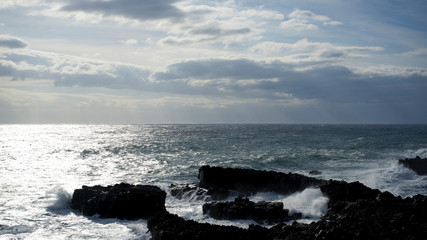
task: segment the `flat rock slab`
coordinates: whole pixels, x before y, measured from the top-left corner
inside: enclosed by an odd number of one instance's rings
[[[283,202],[267,202],[263,201],[259,202],[253,202],[246,198],[237,198],[233,201],[225,202],[217,202],[207,203],[203,205],[203,213],[206,214],[215,219],[222,220],[232,220],[241,219],[246,220],[248,219],[258,221],[266,221],[271,223],[273,222],[288,221],[296,218],[301,218],[302,214],[294,214],[292,219],[289,215],[289,209],[284,209]]]
[[[306,189],[308,187],[317,187],[326,184],[327,181],[292,173],[285,173],[269,171],[264,171],[248,169],[213,167],[207,165],[201,167],[199,170],[199,186],[208,189],[220,189],[233,190],[244,193],[249,194],[260,192],[274,192],[282,194],[289,194]]]
[[[123,183],[105,187],[97,185],[92,187],[84,186],[80,189],[75,190],[70,204],[73,209],[78,210],[87,216],[98,214],[103,218],[114,218],[134,220],[142,218],[147,219],[149,218],[159,211],[166,211],[165,206],[166,193],[157,186],[143,185],[132,185]]]

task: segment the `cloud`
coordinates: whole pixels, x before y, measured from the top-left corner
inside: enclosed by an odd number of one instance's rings
[[[248,17],[257,17],[263,19],[279,20],[283,20],[284,19],[284,15],[276,11],[272,10],[254,9],[250,9],[242,11],[242,15],[244,15]]]
[[[401,56],[408,57],[423,56],[427,56],[427,48],[422,48],[418,49],[411,51],[406,52],[401,54]]]
[[[304,38],[293,43],[274,42],[268,41],[259,43],[248,49],[252,52],[269,56],[279,56],[283,58],[285,55],[290,60],[296,60],[301,63],[301,61],[312,62],[330,61],[346,59],[354,57],[366,57],[375,52],[385,50],[381,47],[375,46],[344,46],[336,45],[326,42],[309,41],[308,39]]]
[[[239,41],[243,36],[247,36],[251,33],[252,29],[247,27],[235,29],[229,29],[218,26],[203,26],[201,27],[193,28],[182,36],[169,36],[164,38],[159,41],[160,45],[188,45],[196,43],[213,42],[220,40],[226,43],[230,42]]]
[[[138,41],[135,39],[129,39],[125,40],[121,40],[120,42],[127,46],[130,46],[138,44]]]
[[[223,59],[210,59],[210,60],[182,62],[168,66],[167,71],[154,73],[152,77],[158,81],[182,81],[190,84],[195,80],[200,81],[198,87],[210,88],[212,94],[229,94],[234,96],[249,97],[255,98],[260,97],[274,99],[280,98],[287,99],[292,98],[330,102],[399,104],[408,103],[406,104],[423,105],[427,98],[421,89],[427,89],[427,77],[419,74],[390,76],[378,74],[365,74],[357,73],[343,66],[333,66],[315,67],[308,70],[300,71],[294,66],[277,61],[273,62],[258,62],[246,59],[227,60]]]
[[[9,48],[23,48],[27,47],[28,44],[23,40],[18,38],[7,35],[0,35],[0,47]]]
[[[160,1],[156,0],[146,0],[142,1],[138,0],[111,0],[107,1],[97,0],[76,0],[74,1],[70,1],[60,9],[63,11],[79,11],[93,13],[99,13],[105,16],[119,16],[144,21],[148,20],[167,19],[178,20],[184,18],[184,13],[174,5],[178,0],[164,0]]]
[[[231,43],[252,41],[261,38],[261,34],[263,26],[263,20],[274,20],[281,15],[274,11],[268,11],[259,9],[243,10],[240,7],[229,1],[215,3],[211,2],[205,3],[207,5],[195,5],[192,1],[180,3],[178,7],[186,13],[186,18],[184,22],[179,22],[172,27],[168,29],[168,35],[159,41],[159,45],[177,45],[210,44],[221,43],[228,46]]]
[[[269,102],[289,107],[295,105],[311,105],[315,103],[350,105],[395,106],[412,110],[426,108],[427,98],[423,91],[427,88],[427,76],[425,69],[417,71],[403,68],[392,71],[387,68],[362,71],[356,71],[341,65],[337,62],[333,65],[311,65],[307,68],[301,69],[299,64],[286,63],[278,60],[272,61],[257,61],[245,58],[229,59],[198,59],[170,64],[162,71],[132,65],[99,61],[89,59],[29,50],[22,50],[16,51],[12,49],[0,56],[0,75],[23,81],[30,79],[50,80],[57,87],[70,87],[141,91],[146,93],[166,95],[178,95],[182,98],[201,96],[207,99],[235,99],[231,102],[256,101]],[[322,43],[304,41],[284,46],[290,48],[303,46],[307,48],[322,49]],[[341,51],[372,51],[361,47],[348,47]],[[340,57],[341,52],[325,52],[327,58]],[[210,104],[214,105],[211,100],[206,100],[204,105]],[[223,107],[228,105],[222,102]]]
[[[44,2],[46,1],[44,0],[2,0],[4,1],[0,1],[0,9],[3,8],[9,8],[18,6],[23,7],[27,7],[38,6],[46,4],[49,4]]]
[[[116,89],[142,89],[148,85],[147,78],[151,72],[143,68],[131,65],[112,63],[77,57],[66,55],[41,52],[28,50],[24,52],[8,52],[0,56],[0,76],[8,76],[13,78],[13,80],[38,79],[51,79],[56,86],[65,86],[98,87]]]
[[[318,24],[335,26],[343,24],[341,22],[332,20],[327,16],[315,14],[310,11],[296,9],[288,15],[288,20],[282,22],[280,25],[281,29],[296,31],[301,31],[318,30],[319,28]]]
[[[281,28],[287,30],[301,31],[312,30],[318,30],[319,28],[317,25],[313,24],[306,20],[296,19],[289,19],[289,20],[282,22],[280,25]]]

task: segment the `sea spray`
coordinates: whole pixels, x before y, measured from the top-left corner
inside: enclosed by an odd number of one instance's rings
[[[320,190],[312,188],[308,188],[301,192],[295,193],[289,196],[282,200],[284,207],[290,210],[290,214],[293,214],[295,212],[301,212],[304,217],[315,218],[319,218],[327,212],[328,206],[328,198],[324,196]]]
[[[69,211],[70,211],[70,208],[71,194],[67,192],[67,191],[60,187],[57,187],[48,192],[47,191],[46,196],[51,198],[49,199],[47,209],[52,212]]]

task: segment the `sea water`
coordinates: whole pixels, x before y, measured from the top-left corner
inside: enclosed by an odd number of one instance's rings
[[[156,185],[168,192],[166,206],[169,211],[187,219],[224,225],[247,227],[253,221],[220,221],[211,219],[202,214],[203,201],[196,198],[190,193],[180,200],[170,196],[169,184],[196,183],[199,166],[208,165],[301,173],[307,175],[312,170],[321,171],[317,178],[353,181],[359,181],[366,185],[404,197],[419,194],[427,195],[427,177],[419,176],[412,171],[397,164],[398,159],[418,156],[427,158],[427,125],[0,125],[0,239],[149,239],[151,235],[147,230],[146,220],[130,221],[114,219],[102,219],[97,216],[86,217],[70,208],[69,204],[73,191],[83,185],[109,185],[121,182]],[[316,221],[327,211],[327,199],[318,189],[311,188],[289,195],[281,195],[273,193],[262,193],[249,197],[254,201],[281,201],[292,212],[302,212],[306,221]]]

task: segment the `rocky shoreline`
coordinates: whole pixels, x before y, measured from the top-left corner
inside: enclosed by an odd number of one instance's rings
[[[166,192],[155,186],[119,184],[106,187],[97,186],[78,189],[74,192],[71,207],[80,211],[85,215],[100,214],[101,217],[113,217],[125,219],[134,219],[141,218],[148,219],[148,228],[152,235],[152,240],[203,239],[335,239],[426,239],[427,232],[427,196],[419,195],[404,199],[395,196],[390,193],[369,188],[358,182],[347,183],[343,181],[329,180],[323,180],[292,173],[282,173],[270,171],[202,166],[199,171],[197,186],[187,185],[171,185],[171,194],[179,199],[187,192],[193,191],[196,196],[208,201],[203,208],[204,213],[216,219],[252,219],[256,221],[277,222],[272,228],[267,228],[257,225],[251,225],[246,229],[236,227],[215,225],[187,220],[168,212],[164,207]],[[327,212],[319,221],[306,224],[295,222],[289,225],[282,222],[302,217],[297,213],[290,217],[288,210],[283,208],[283,204],[272,202],[251,202],[246,197],[259,192],[276,192],[282,194],[289,194],[301,191],[307,188],[318,188],[329,199]],[[217,202],[231,196],[237,197],[234,201],[224,202]]]

